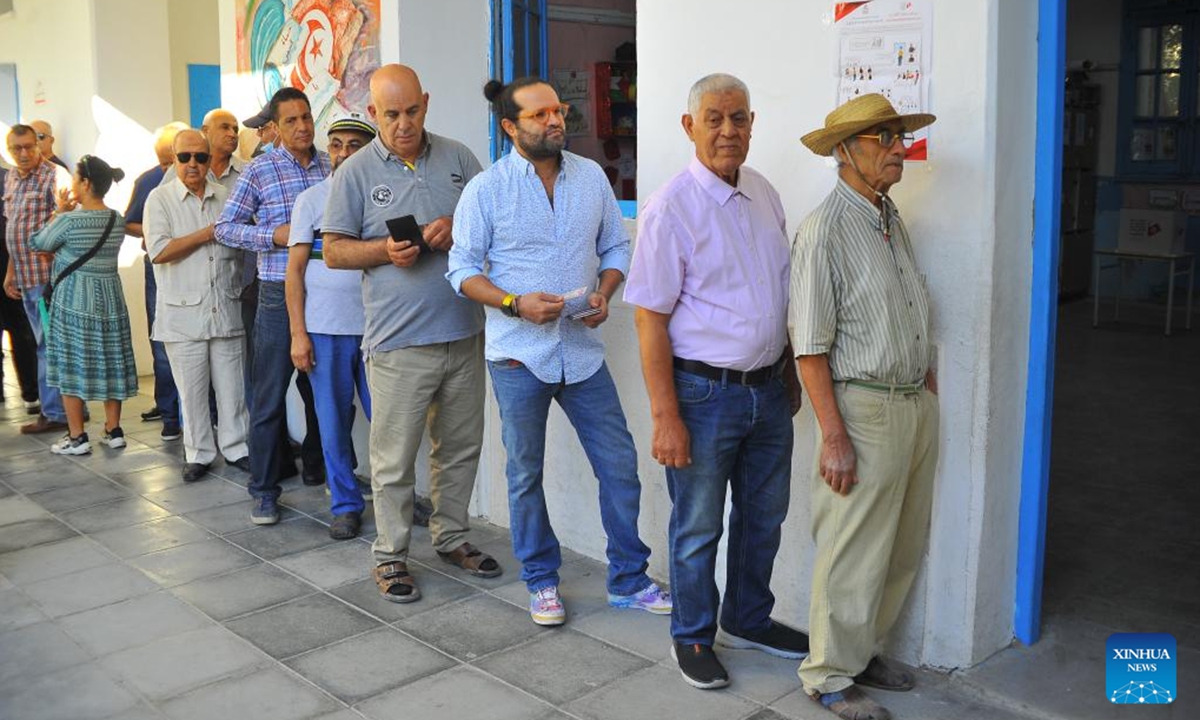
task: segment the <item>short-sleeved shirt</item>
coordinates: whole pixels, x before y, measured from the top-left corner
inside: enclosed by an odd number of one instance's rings
[[[183,258],[167,263],[154,264],[153,269],[158,289],[153,339],[162,342],[196,341],[244,335],[241,311],[241,251],[210,241]],[[157,257],[173,239],[187,235],[216,222],[228,196],[228,190],[211,180],[207,180],[202,199],[191,192],[176,175],[175,181],[151,190],[145,205],[144,233],[148,257]]]
[[[564,294],[581,287],[594,290],[599,273],[611,268],[627,274],[630,257],[630,245],[612,189],[602,169],[594,161],[563,151],[560,171],[554,183],[554,204],[550,203],[543,184],[531,163],[514,150],[468,183],[454,217],[454,245],[451,249],[448,278],[457,292],[466,278],[485,274],[494,285],[514,294],[537,292]],[[488,360],[516,359],[544,383],[578,383],[592,376],[604,362],[604,347],[600,332],[566,316],[540,326],[511,317],[494,308],[488,308],[485,354]]]
[[[737,186],[729,185],[694,158],[689,166],[651,196],[642,211],[632,265],[624,295],[626,301],[651,311],[669,315],[668,332],[674,356],[732,370],[746,371],[768,366],[779,360],[786,348],[789,259],[785,214],[777,192],[763,176],[747,166],[740,167]]]
[[[304,190],[321,181],[330,173],[331,166],[328,154],[313,148],[313,156],[308,166],[304,166],[286,148],[280,147],[255,159],[244,168],[217,224],[215,233],[218,241],[229,246],[257,252],[258,275],[262,281],[283,282],[286,274],[287,249],[274,245],[273,236],[275,228],[289,223],[296,197]]]
[[[174,171],[168,174],[163,166],[157,165],[139,175],[135,182],[125,214],[126,223],[144,223],[144,206],[151,191],[161,185],[168,183],[176,177]]]
[[[827,354],[834,381],[857,380],[891,384],[912,384],[922,380],[930,364],[928,298],[925,283],[916,266],[910,239],[901,218],[891,205],[890,239],[885,238],[880,209],[840,179],[832,193],[807,217],[798,229],[792,251],[791,312],[794,351],[798,356]]]
[[[293,209],[288,246],[306,244],[313,245],[305,272],[305,325],[308,333],[361,336],[364,330],[364,310],[362,296],[362,271],[355,269],[333,269],[325,264],[322,253],[321,224],[331,187],[332,176],[300,194]]]
[[[39,288],[49,281],[53,259],[47,255],[35,253],[29,241],[49,220],[56,207],[55,195],[58,189],[70,187],[71,177],[63,168],[49,162],[42,162],[23,178],[16,168],[8,172],[4,186],[4,210],[7,219],[6,240],[11,263],[14,268],[16,286],[21,289]]]
[[[443,216],[452,216],[466,183],[481,171],[481,165],[468,148],[460,142],[427,132],[424,150],[411,167],[385,147],[379,137],[343,162],[334,176],[322,226],[323,232],[364,240],[388,237],[387,220],[412,215],[421,226]],[[364,270],[363,293],[366,320],[362,347],[366,355],[414,346],[450,342],[473,336],[483,330],[483,311],[479,305],[456,294],[444,278],[449,266],[446,252],[434,252],[420,257],[412,267],[402,268],[387,264]]]

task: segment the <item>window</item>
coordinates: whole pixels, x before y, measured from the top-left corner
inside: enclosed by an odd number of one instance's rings
[[[1200,0],[1126,0],[1121,73],[1118,162],[1118,171],[1125,179],[1200,179],[1200,131],[1195,127],[1200,118]]]
[[[506,83],[523,76],[532,75],[548,78],[548,61],[546,50],[548,29],[547,20],[547,0],[492,0],[492,31],[493,37],[492,76]],[[493,116],[491,131],[491,153],[493,162],[509,150],[508,139]]]

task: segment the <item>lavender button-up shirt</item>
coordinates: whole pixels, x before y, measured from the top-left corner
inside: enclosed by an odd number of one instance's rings
[[[786,347],[790,254],[785,228],[785,216],[779,196],[767,180],[751,168],[741,166],[737,187],[731,187],[694,158],[689,166],[652,195],[641,212],[633,260],[624,295],[626,302],[669,316],[668,333],[675,356],[733,370],[749,371],[777,362]]]

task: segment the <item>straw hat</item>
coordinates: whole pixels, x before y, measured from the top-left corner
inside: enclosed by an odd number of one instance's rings
[[[860,96],[841,105],[826,116],[824,127],[804,135],[801,140],[813,153],[828,157],[839,143],[863,131],[878,125],[896,121],[902,122],[905,132],[912,132],[932,124],[936,119],[935,115],[923,113],[900,115],[882,94],[873,93]]]

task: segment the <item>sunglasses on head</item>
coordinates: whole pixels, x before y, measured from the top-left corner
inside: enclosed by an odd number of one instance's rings
[[[207,164],[211,158],[210,153],[204,152],[180,152],[175,156],[180,164],[189,164],[194,157],[198,164]]]
[[[79,175],[81,179],[91,181],[89,164],[92,157],[91,155],[84,155],[79,162]]]

